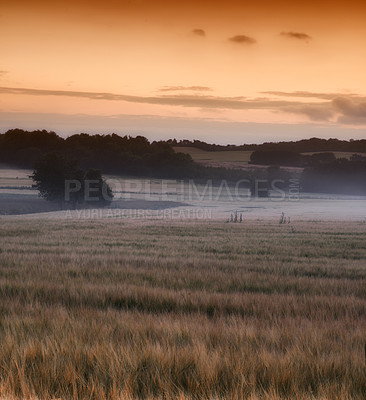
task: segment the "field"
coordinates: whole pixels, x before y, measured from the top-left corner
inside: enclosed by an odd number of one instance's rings
[[[93,213],[101,217],[115,218],[123,215],[127,218],[131,218],[151,216],[155,219],[169,218],[177,220],[190,219],[226,221],[232,213],[238,212],[246,220],[252,220],[261,219],[278,221],[282,211],[292,220],[328,220],[349,221],[366,221],[366,196],[333,195],[305,193],[300,192],[299,181],[293,180],[291,193],[272,193],[269,199],[254,199],[250,197],[248,189],[242,186],[226,186],[223,180],[220,185],[214,185],[209,182],[197,183],[191,181],[133,178],[114,176],[107,176],[108,183],[112,186],[115,198],[111,205],[112,210],[61,211],[58,204],[45,201],[38,196],[38,192],[31,188],[32,182],[29,178],[31,170],[21,170],[0,168],[0,215],[22,215],[27,214],[27,218],[39,219],[40,217],[50,219],[78,218],[90,219]]]
[[[175,151],[190,154],[193,160],[205,165],[214,167],[239,168],[244,169],[261,167],[256,165],[248,165],[252,151],[207,151],[192,147],[174,147]],[[349,159],[355,153],[349,152],[333,152],[336,158],[345,158]],[[282,167],[288,170],[299,170],[299,168]],[[301,154],[309,155],[316,154],[316,152],[306,152]],[[366,155],[362,153],[358,153],[356,154]]]
[[[366,388],[365,340],[366,324],[366,223],[361,221],[346,222],[296,221],[282,226],[277,221],[251,220],[238,225],[217,221],[105,219],[84,220],[68,219],[46,219],[20,217],[0,217],[0,394],[3,398],[74,399],[247,399],[360,400],[365,398]]]
[[[190,154],[193,160],[202,164],[210,166],[221,166],[229,168],[240,167],[246,167],[251,157],[252,151],[208,151],[202,150],[198,148],[192,147],[174,147],[174,151]]]

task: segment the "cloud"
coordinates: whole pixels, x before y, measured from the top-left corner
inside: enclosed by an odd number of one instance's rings
[[[213,89],[209,87],[203,86],[164,86],[159,89],[160,92],[180,91],[212,91]]]
[[[303,115],[307,116],[310,120],[315,121],[329,121],[335,116],[335,111],[330,107],[330,103],[310,104],[303,104],[299,103],[295,105],[291,105],[287,107],[282,107],[280,111]]]
[[[312,37],[305,33],[302,33],[290,31],[291,32],[281,32],[281,36],[283,36],[288,38],[300,40],[304,40],[308,42],[308,41],[312,39]]]
[[[249,37],[245,35],[237,35],[227,39],[233,43],[242,44],[255,44],[257,41],[253,38]]]
[[[0,70],[0,76],[2,76],[8,73],[8,71],[2,70]]]
[[[334,93],[322,93],[300,92],[289,93],[285,92],[266,92],[266,93],[289,97],[293,95],[296,97],[310,97],[322,99],[330,101],[318,103],[303,103],[297,102],[284,107],[280,107],[281,111],[305,115],[312,121],[331,121],[343,124],[360,125],[366,125],[366,97],[355,95],[357,94],[341,95]]]
[[[49,96],[61,96],[82,98],[86,98],[96,100],[119,101],[123,101],[135,103],[152,104],[176,106],[221,109],[269,109],[276,108],[292,104],[291,102],[283,101],[276,101],[265,99],[248,99],[244,97],[227,97],[200,95],[185,95],[181,94],[173,95],[149,96],[138,96],[100,92],[61,91],[59,90],[48,90],[25,88],[0,87],[0,93],[20,95]]]
[[[332,103],[337,111],[342,114],[338,117],[338,122],[348,124],[366,124],[366,99],[363,99],[363,101],[357,103],[349,98],[343,97],[339,97],[334,99]]]
[[[292,92],[272,91],[266,91],[261,93],[272,95],[287,97],[313,98],[315,98],[327,100],[332,100],[338,97],[340,97],[344,95],[345,94],[335,93],[319,93],[315,92],[299,91]],[[348,97],[353,97],[358,96],[355,94],[347,94]]]
[[[336,122],[349,125],[359,125],[366,124],[366,97],[358,96],[354,94],[334,97],[334,94],[303,92],[294,92],[296,97],[304,97],[305,94],[313,98],[315,94],[325,101],[319,102],[301,102],[297,100],[276,100],[269,98],[249,98],[241,96],[233,97],[227,97],[213,96],[198,94],[171,94],[156,96],[135,96],[124,94],[119,94],[104,92],[89,92],[48,90],[24,88],[0,87],[0,93],[18,95],[51,96],[85,98],[94,100],[115,101],[121,101],[133,103],[152,104],[170,106],[190,107],[208,110],[223,110],[227,109],[236,110],[262,110],[277,111],[307,116],[312,121]],[[168,87],[161,88],[166,92],[177,90],[192,90],[191,88],[209,89],[211,88],[197,86],[187,87],[182,86]],[[281,93],[289,96],[288,92],[271,92],[274,93]]]
[[[196,35],[197,36],[204,37],[206,36],[206,32],[202,29],[193,29],[192,33]]]

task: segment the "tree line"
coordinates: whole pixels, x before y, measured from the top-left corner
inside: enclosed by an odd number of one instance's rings
[[[316,192],[358,194],[366,194],[366,157],[355,154],[349,159],[337,159],[332,151],[345,151],[366,152],[366,140],[352,141],[342,141],[335,139],[312,139],[295,142],[265,143],[261,145],[247,145],[256,147],[251,156],[251,164],[268,165],[267,169],[254,169],[249,170],[231,169],[220,167],[206,167],[194,162],[190,155],[174,151],[173,146],[190,143],[208,145],[199,141],[160,141],[151,143],[143,136],[132,137],[113,134],[107,135],[91,135],[84,133],[73,135],[65,139],[58,136],[55,132],[43,130],[27,131],[19,129],[12,129],[0,135],[0,162],[11,166],[31,169],[43,162],[49,163],[52,158],[68,164],[77,160],[77,167],[72,174],[81,182],[81,193],[87,186],[87,181],[94,181],[94,190],[105,187],[101,173],[110,174],[168,179],[193,179],[197,181],[210,179],[214,182],[224,179],[229,182],[244,180],[249,181],[248,188],[252,186],[254,180],[268,180],[269,184],[275,180],[282,180],[281,188],[285,189],[292,175],[281,167],[301,167],[300,185],[303,191]],[[299,151],[317,151],[317,154],[303,155]],[[67,171],[69,167],[65,164],[62,170]],[[77,196],[69,201],[78,202]],[[244,148],[240,146],[234,146],[236,150]],[[43,189],[38,185],[41,195]]]
[[[181,178],[199,175],[199,166],[195,164],[189,155],[175,152],[171,146],[163,142],[155,142],[151,143],[143,136],[132,137],[113,134],[107,135],[91,135],[84,133],[73,135],[65,139],[58,136],[54,131],[38,130],[29,132],[19,129],[12,129],[0,135],[0,162],[18,167],[33,168],[35,162],[47,153],[56,152],[70,159],[77,159],[81,168],[86,170],[92,168],[98,169],[109,174],[122,174],[134,176],[146,176],[166,178]]]
[[[261,144],[249,144],[235,145],[231,144],[225,145],[210,144],[199,140],[182,140],[170,139],[165,142],[174,147],[193,147],[208,151],[254,151],[258,150],[269,151],[279,151],[300,153],[313,152],[362,152],[366,153],[366,139],[354,140],[341,140],[332,138],[328,139],[312,138],[295,141],[265,142]]]
[[[52,131],[41,130],[27,131],[20,129],[12,129],[0,135],[0,162],[11,166],[32,169],[37,161],[49,153],[57,153],[70,160],[77,160],[80,167],[84,170],[94,169],[101,170],[105,174],[112,174],[130,176],[169,179],[195,179],[199,180],[212,179],[218,181],[224,179],[234,182],[241,179],[250,177],[248,172],[233,169],[206,167],[195,162],[188,153],[176,152],[171,145],[163,141],[155,141],[151,143],[143,136],[132,137],[113,134],[105,135],[90,135],[85,133],[75,134],[64,139]]]

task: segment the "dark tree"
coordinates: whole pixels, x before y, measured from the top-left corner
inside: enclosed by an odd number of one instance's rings
[[[342,158],[344,159],[338,159],[331,163],[320,164],[304,169],[301,179],[302,189],[307,192],[317,192],[342,194],[365,195],[366,191],[366,162],[362,161],[352,161]]]
[[[71,192],[67,190],[67,186],[68,182],[82,182],[84,177],[84,173],[78,166],[77,162],[69,159],[58,153],[49,153],[38,160],[35,164],[34,170],[31,177],[35,183],[35,186],[39,191],[40,196],[46,200],[58,202],[61,204],[68,203],[75,204],[82,201],[82,197],[83,193],[80,190]]]
[[[39,191],[41,197],[49,201],[57,202],[61,205],[70,205],[74,207],[78,204],[86,203],[90,205],[101,206],[109,205],[113,198],[112,190],[103,178],[100,171],[92,169],[86,172],[79,168],[78,163],[58,153],[51,153],[42,157],[35,165],[34,171],[31,177],[35,181],[35,186]]]
[[[85,174],[83,183],[85,196],[85,202],[91,205],[106,206],[110,204],[113,198],[113,194],[111,188],[103,178],[101,172],[95,169],[91,169]]]
[[[322,164],[329,163],[336,161],[336,157],[335,157],[334,153],[330,152],[321,152],[323,153],[318,153],[312,154],[310,160],[310,164],[314,165],[318,164]]]
[[[252,164],[268,165],[291,166],[300,166],[304,164],[307,157],[300,154],[290,151],[255,150],[251,155],[250,160]]]

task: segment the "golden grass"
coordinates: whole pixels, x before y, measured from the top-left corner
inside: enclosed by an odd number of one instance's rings
[[[138,225],[117,220],[83,221],[57,220],[46,221],[1,219],[0,233],[0,398],[119,399],[331,399],[365,399],[366,388],[364,347],[366,336],[366,261],[365,223],[299,222],[292,226],[262,221],[228,224],[210,221],[199,222],[146,221]]]

